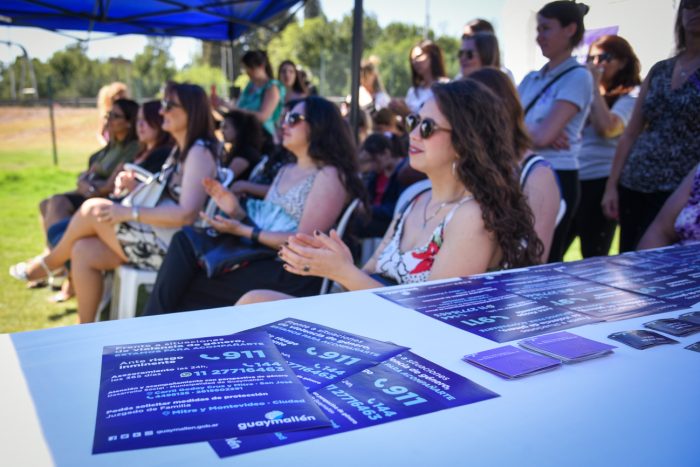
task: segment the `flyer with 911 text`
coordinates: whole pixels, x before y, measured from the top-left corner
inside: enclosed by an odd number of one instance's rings
[[[224,336],[138,344],[108,346],[104,348],[93,452],[100,453],[186,443],[251,434],[329,426],[329,421],[313,400],[265,332],[257,331]]]

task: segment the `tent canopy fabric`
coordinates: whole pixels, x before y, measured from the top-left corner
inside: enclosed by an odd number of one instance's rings
[[[233,40],[251,28],[264,27],[272,19],[284,13],[303,0],[1,0],[0,5],[0,25],[36,27],[51,30],[72,30],[106,32],[119,35],[130,34],[165,36],[182,36],[215,41]]]

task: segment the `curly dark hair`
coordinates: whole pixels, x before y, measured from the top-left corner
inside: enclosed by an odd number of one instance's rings
[[[432,89],[438,107],[452,126],[451,142],[458,156],[456,167],[457,175],[479,204],[486,229],[494,234],[501,251],[501,268],[523,267],[539,263],[544,247],[534,229],[534,216],[521,190],[518,178],[519,156],[514,149],[512,139],[503,135],[512,135],[513,127],[512,119],[507,113],[506,108],[500,98],[484,85],[470,78],[446,84],[433,84]]]
[[[224,114],[223,118],[231,123],[236,131],[236,139],[231,150],[224,158],[223,165],[228,166],[235,157],[244,157],[244,154],[252,152],[258,156],[260,155],[264,145],[263,134],[264,130],[259,120],[252,113],[242,110],[234,109]]]
[[[352,199],[359,198],[365,203],[367,198],[365,188],[358,174],[358,169],[356,145],[349,126],[342,117],[338,107],[330,101],[318,96],[310,96],[298,101],[305,103],[305,117],[310,129],[308,154],[318,166],[330,165],[338,170],[341,180]]]

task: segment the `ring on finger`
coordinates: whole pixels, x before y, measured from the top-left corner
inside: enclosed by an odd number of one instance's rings
[[[306,265],[304,265],[302,269],[304,273],[305,272],[309,272],[310,271],[310,267],[307,263]]]

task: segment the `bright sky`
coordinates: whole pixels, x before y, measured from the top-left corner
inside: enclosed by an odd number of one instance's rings
[[[431,27],[440,35],[444,34],[459,37],[464,23],[477,16],[492,20],[496,17],[505,0],[403,0],[399,1],[375,0],[364,0],[364,11],[374,13],[382,26],[398,21],[424,26],[427,8],[429,14]],[[31,28],[0,26],[0,41],[11,41],[20,43],[26,48],[30,56],[46,61],[55,51],[63,49],[74,42],[74,40],[52,32]],[[102,59],[119,56],[130,59],[142,50],[146,43],[146,37],[133,35],[97,40],[107,35],[92,33],[88,48],[88,56]],[[199,41],[185,38],[173,38],[171,52],[178,68],[188,64],[200,48]],[[338,19],[352,10],[354,4],[353,0],[321,0],[322,8],[329,19]],[[0,61],[5,62],[13,61],[19,52],[19,48],[0,45]],[[74,37],[87,38],[86,32],[70,32]]]

